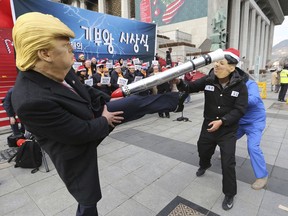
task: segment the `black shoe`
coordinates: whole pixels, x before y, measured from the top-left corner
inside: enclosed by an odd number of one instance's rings
[[[280,100],[280,102],[287,102],[284,100]]]
[[[206,168],[202,168],[200,167],[196,173],[196,176],[199,177],[205,174],[206,170],[211,167],[211,165]]]
[[[170,114],[166,114],[166,118],[170,118]]]
[[[222,203],[222,208],[227,211],[228,210],[230,210],[233,206],[234,196],[229,196],[225,195],[225,197]]]
[[[161,113],[158,114],[160,118],[164,118],[164,117],[163,113],[159,114]]]

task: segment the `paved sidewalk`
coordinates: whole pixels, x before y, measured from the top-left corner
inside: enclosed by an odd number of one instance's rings
[[[198,158],[196,145],[201,127],[203,107],[203,94],[192,94],[192,103],[187,104],[183,115],[192,121],[185,122],[173,121],[181,115],[172,113],[170,119],[160,118],[156,115],[148,115],[141,119],[119,126],[103,142],[98,148],[100,169],[100,177],[103,197],[98,206],[100,216],[143,216],[168,215],[176,205],[178,210],[185,209],[185,204],[206,215],[251,216],[267,216],[288,215],[288,211],[281,209],[279,205],[288,208],[288,108],[288,104],[277,102],[277,94],[268,92],[267,99],[263,99],[267,110],[267,123],[261,144],[269,170],[269,183],[267,189],[258,191],[253,190],[250,185],[255,181],[246,146],[246,137],[237,142],[237,169],[238,193],[235,198],[234,207],[229,211],[222,210],[221,204],[224,197],[221,190],[222,180],[220,162],[218,158],[219,152],[215,153],[211,167],[203,177],[197,178],[195,174],[198,167]],[[66,189],[55,170],[49,158],[47,158],[51,172],[46,173],[43,164],[38,173],[31,174],[29,169],[14,168],[12,164],[0,163],[0,215],[11,216],[53,216],[70,216],[75,215],[77,204],[73,198]],[[5,133],[0,136],[0,149],[7,149],[6,138],[10,133]]]

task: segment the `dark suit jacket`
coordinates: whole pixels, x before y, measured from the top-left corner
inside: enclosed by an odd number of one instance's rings
[[[3,100],[3,106],[6,112],[8,117],[15,117],[15,113],[13,108],[11,98],[13,90],[13,87],[9,89],[4,99]]]
[[[45,150],[52,160],[59,175],[66,185],[69,191],[80,204],[93,204],[101,199],[101,194],[98,175],[97,154],[96,146],[109,134],[110,130],[108,123],[105,117],[101,117],[104,101],[110,100],[105,94],[93,88],[87,86],[88,90],[80,82],[74,72],[70,71],[64,80],[71,85],[76,91],[78,95],[60,83],[54,81],[34,71],[19,72],[12,96],[13,107],[21,120],[26,126],[28,131],[35,135],[42,148]]]

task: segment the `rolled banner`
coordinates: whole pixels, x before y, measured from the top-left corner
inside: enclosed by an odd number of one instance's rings
[[[213,62],[224,59],[224,51],[221,49],[217,49],[217,50],[207,54],[203,55],[202,56],[173,68],[169,69],[162,73],[159,73],[153,76],[148,77],[146,78],[119,88],[112,93],[111,97],[113,98],[124,97],[149,89],[153,87],[169,81],[182,75],[186,73],[202,67],[207,65]]]

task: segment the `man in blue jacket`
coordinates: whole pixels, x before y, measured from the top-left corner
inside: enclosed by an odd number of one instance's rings
[[[263,153],[260,147],[261,137],[266,125],[266,113],[265,109],[264,104],[260,96],[258,86],[256,82],[252,80],[249,80],[248,74],[244,73],[243,75],[245,80],[248,91],[248,106],[245,115],[241,118],[239,122],[239,126],[237,134],[237,139],[240,139],[245,133],[247,136],[247,145],[248,151],[250,158],[251,164],[255,175],[257,179],[251,186],[254,190],[259,190],[263,188],[267,185],[268,177],[268,173]]]

